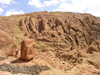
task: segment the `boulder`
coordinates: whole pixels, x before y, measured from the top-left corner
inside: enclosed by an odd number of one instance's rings
[[[35,41],[32,39],[26,39],[24,40],[23,41],[21,47],[21,59],[28,60],[30,60],[35,57],[36,54],[35,49]]]

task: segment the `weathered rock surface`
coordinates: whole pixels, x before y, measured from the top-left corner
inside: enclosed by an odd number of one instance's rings
[[[96,47],[98,46],[90,45],[87,50],[87,53],[93,53],[93,51],[99,52],[99,49]]]
[[[35,54],[36,56],[35,47],[35,41],[32,39],[26,39],[22,42],[21,49],[21,59],[28,60],[32,60],[30,59],[34,58]]]
[[[51,69],[52,70],[41,72],[40,75],[92,75],[94,71],[95,72],[98,73],[98,69],[100,71],[99,57],[100,47],[100,18],[93,16],[89,14],[83,14],[63,12],[35,12],[33,13],[15,16],[3,17],[0,18],[0,57],[1,55],[0,65],[6,62],[7,64],[22,65],[31,66],[37,64],[35,65],[49,66]],[[7,58],[9,59],[3,59],[2,56],[10,55],[14,56],[18,55],[18,49],[16,48],[20,47],[21,45],[21,59],[19,58],[18,58],[14,60]],[[38,51],[36,56],[35,47],[36,45],[36,50]],[[25,60],[31,60],[32,61],[23,61]],[[34,58],[33,60],[30,59]],[[25,59],[24,60],[20,60],[23,59]]]
[[[94,52],[92,56],[90,58],[86,59],[93,65],[97,68],[100,68],[100,53]]]
[[[51,69],[53,70],[45,71],[42,72],[38,75],[65,75],[67,74],[62,71],[55,69]]]
[[[0,49],[2,52],[8,56],[17,56],[18,52],[18,48],[16,43],[15,43],[14,39],[13,39],[7,34],[1,30],[0,31]],[[2,53],[1,52],[1,54],[2,54]]]
[[[91,15],[87,14],[80,14],[70,13],[70,15],[67,15],[67,13],[61,13],[61,16],[49,14],[45,12],[45,13],[34,14],[34,12],[32,16],[27,16],[27,17],[23,19],[23,17],[20,23],[22,31],[26,32],[24,33],[26,34],[30,37],[32,36],[30,35],[36,36],[38,36],[34,38],[37,38],[38,41],[42,41],[51,42],[53,45],[53,42],[64,43],[66,44],[67,48],[71,48],[72,50],[77,48],[78,49],[83,49],[87,47],[92,44],[93,46],[94,44],[92,43],[96,41],[91,41],[91,37],[95,38],[96,39],[100,40],[99,36],[100,28],[99,30],[100,19]],[[41,33],[41,37],[37,35],[40,35]]]
[[[76,66],[72,69],[70,70],[72,71],[67,71],[69,72],[65,75],[93,75],[94,72],[99,72],[98,68],[97,70],[93,65],[89,65],[84,63],[82,64],[80,64]]]
[[[55,56],[55,54],[53,52],[50,51],[46,52],[41,52],[38,54],[37,55],[35,58],[37,58],[32,60],[33,62],[34,63],[38,65],[47,66],[51,67],[49,68],[54,68],[59,70],[63,70],[63,72],[65,68],[69,66],[72,66],[67,62],[59,60],[59,58]]]

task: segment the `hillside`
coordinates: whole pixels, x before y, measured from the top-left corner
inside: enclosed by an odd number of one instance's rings
[[[99,75],[100,73],[100,18],[98,17],[96,17],[90,14],[73,13],[69,12],[49,12],[43,11],[45,12],[38,12],[30,13],[22,15],[14,15],[6,17],[7,16],[1,17],[0,18],[0,58],[2,58],[2,60],[0,60],[1,64],[0,62],[1,66],[6,61],[11,65],[20,65],[20,63],[26,65],[34,64],[38,66],[46,66],[50,67],[46,70],[49,70],[47,71],[42,70],[37,73],[37,75],[62,75]],[[23,61],[20,59],[21,55],[20,56],[22,41],[26,39],[34,39],[35,41],[36,47],[36,51],[37,55],[31,61],[27,62]],[[29,74],[33,75],[32,74],[28,72],[25,74]],[[0,69],[1,70],[0,72],[6,71]],[[14,61],[14,63],[10,63],[13,61]],[[21,73],[21,72],[18,71],[18,73]],[[14,72],[13,72],[13,73],[18,74]],[[40,67],[36,68],[39,69],[39,68]],[[48,69],[51,68],[51,70]],[[91,67],[91,71],[90,69]]]

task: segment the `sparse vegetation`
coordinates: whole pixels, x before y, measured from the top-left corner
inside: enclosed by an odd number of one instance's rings
[[[94,72],[93,75],[100,75],[100,72]]]
[[[37,41],[36,46],[36,47],[38,50],[39,51],[43,52],[50,51],[54,51],[54,48],[51,47],[47,45],[40,41]]]
[[[82,59],[77,55],[79,54],[74,54],[72,53],[59,50],[57,50],[56,55],[57,57],[61,58],[65,61],[67,61],[73,64],[74,66],[75,64],[76,63],[82,63]]]

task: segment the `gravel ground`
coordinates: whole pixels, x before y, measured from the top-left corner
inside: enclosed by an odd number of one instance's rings
[[[40,66],[36,65],[30,66],[15,66],[7,64],[3,63],[5,64],[0,65],[0,70],[3,71],[7,71],[13,74],[21,73],[25,74],[34,75],[39,75],[39,73],[45,70],[50,70],[50,68],[46,66]]]

